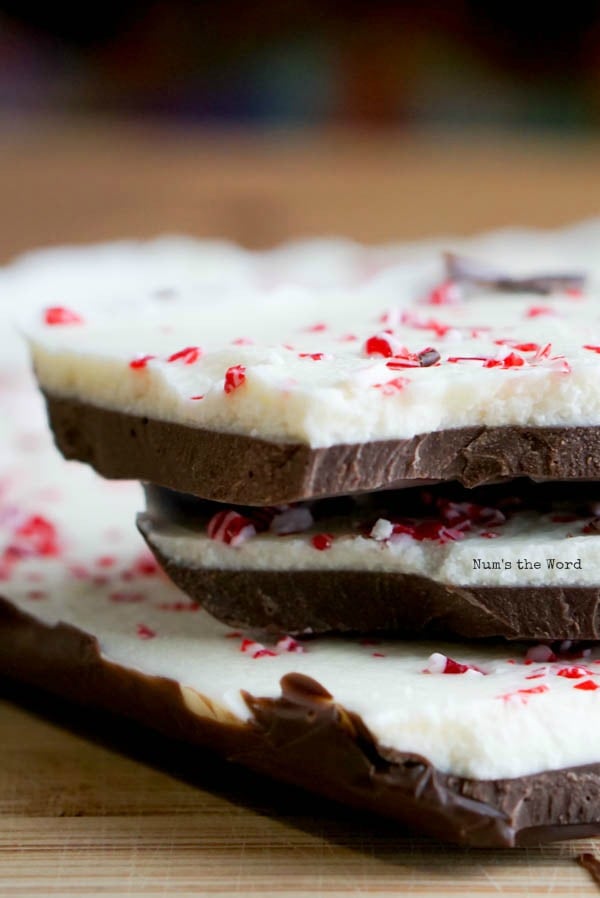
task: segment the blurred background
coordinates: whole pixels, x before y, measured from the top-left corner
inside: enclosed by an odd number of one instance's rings
[[[338,232],[366,240],[386,240],[516,223],[551,225],[600,212],[600,3],[583,2],[560,6],[468,0],[398,2],[314,0],[260,0],[256,2],[185,0],[87,3],[84,10],[63,3],[43,4],[35,0],[0,0],[0,189],[5,213],[0,228],[0,255],[4,258],[33,244],[147,235],[165,230],[231,237],[251,246],[264,246],[294,235]]]

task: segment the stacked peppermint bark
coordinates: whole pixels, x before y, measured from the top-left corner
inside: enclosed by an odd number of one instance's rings
[[[58,447],[66,457],[87,462],[105,477],[146,481],[147,506],[137,524],[164,571],[205,611],[165,627],[157,607],[145,606],[143,625],[116,606],[83,619],[72,603],[54,617],[99,640],[99,687],[84,698],[109,704],[101,659],[119,663],[124,682],[141,675],[151,703],[157,696],[156,676],[173,682],[186,739],[214,745],[247,765],[393,817],[427,833],[467,844],[503,845],[589,834],[600,830],[600,748],[587,734],[600,723],[600,654],[596,649],[600,587],[600,391],[599,227],[592,225],[557,234],[499,234],[471,242],[368,249],[324,242],[255,255],[224,247],[197,247],[198,263],[184,286],[166,283],[144,300],[87,310],[79,303],[47,307],[29,342]],[[144,715],[119,698],[119,710],[169,732],[168,715]]]

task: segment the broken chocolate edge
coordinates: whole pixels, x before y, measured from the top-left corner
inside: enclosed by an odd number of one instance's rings
[[[468,487],[520,477],[544,480],[600,480],[600,427],[467,427],[424,434],[407,439],[377,441],[361,444],[341,444],[315,450],[304,444],[269,441],[238,434],[214,431],[125,413],[46,393],[47,409],[56,444],[65,457],[88,463],[104,477],[147,481],[215,501],[245,505],[269,505],[320,497],[396,488],[420,483],[456,480]]]
[[[377,744],[359,717],[335,703],[321,685],[301,674],[287,674],[282,680],[282,697],[273,699],[244,695],[253,716],[249,723],[226,723],[193,713],[184,702],[179,684],[171,679],[146,675],[102,658],[95,637],[68,624],[47,625],[17,609],[10,601],[0,598],[0,673],[85,705],[125,716],[172,738],[175,755],[178,742],[214,750],[230,760],[277,779],[287,781],[346,804],[391,818],[411,829],[448,842],[479,847],[509,847],[549,840],[590,836],[600,832],[600,763],[505,780],[479,781],[440,773],[423,757],[391,750]]]

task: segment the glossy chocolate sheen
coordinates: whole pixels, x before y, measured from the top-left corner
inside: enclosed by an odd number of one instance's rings
[[[501,427],[497,428],[471,427],[423,434],[407,440],[389,440],[312,449],[305,444],[274,442],[230,433],[218,432],[119,412],[52,395],[46,395],[49,418],[57,446],[66,458],[90,463],[104,477],[142,480],[221,502],[248,505],[279,504],[322,496],[340,495],[433,482],[456,480],[468,487],[524,476],[541,480],[600,480],[600,427]]]
[[[150,676],[103,659],[96,638],[69,625],[48,626],[17,610],[9,601],[0,600],[0,674],[21,680],[85,705],[122,715],[172,738],[175,758],[178,743],[212,749],[235,762],[275,778],[290,782],[344,803],[389,817],[413,831],[465,846],[508,847],[542,841],[586,837],[600,833],[600,763],[506,780],[480,781],[440,773],[422,756],[389,750],[375,742],[360,718],[338,705],[322,686],[306,676],[290,673],[281,680],[282,697],[275,699],[244,695],[253,718],[247,724],[194,714],[184,702],[179,684],[172,679]],[[198,763],[209,763],[208,757],[199,753]],[[204,702],[205,715],[211,704]]]

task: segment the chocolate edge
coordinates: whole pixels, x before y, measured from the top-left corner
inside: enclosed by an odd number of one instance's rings
[[[499,587],[445,584],[420,575],[392,571],[334,570],[289,570],[215,569],[185,564],[159,550],[151,539],[151,516],[143,513],[137,516],[138,528],[162,568],[176,585],[217,619],[235,628],[262,629],[273,634],[372,633],[383,632],[402,638],[442,638],[483,639],[500,637],[511,640],[595,640],[600,638],[600,587],[528,586]]]
[[[216,501],[247,505],[270,505],[329,495],[340,495],[410,485],[421,482],[457,480],[467,487],[523,476],[544,480],[600,480],[600,427],[468,427],[422,434],[411,439],[385,440],[361,444],[341,444],[316,450],[300,443],[268,441],[239,434],[213,431],[121,412],[45,393],[48,414],[56,445],[66,458],[87,462],[104,477],[143,480]]]
[[[185,705],[179,684],[167,678],[150,676],[102,659],[96,638],[68,624],[47,625],[17,609],[9,600],[0,599],[0,672],[76,702],[124,716],[172,738],[175,754],[178,742],[208,748],[253,770],[303,787],[349,805],[386,816],[427,835],[461,845],[485,847],[509,847],[548,840],[589,836],[600,832],[600,763],[511,779],[479,781],[439,773],[424,757],[391,750],[377,744],[359,717],[335,703],[321,685],[299,674],[287,674],[282,680],[282,697],[275,699],[244,695],[253,716],[250,723],[233,724],[198,716]]]

